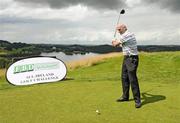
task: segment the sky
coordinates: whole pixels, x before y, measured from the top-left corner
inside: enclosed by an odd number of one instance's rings
[[[105,44],[111,44],[111,40],[115,38],[113,37],[119,14],[121,9],[125,9],[126,13],[123,15],[121,15],[120,22],[126,24],[128,28],[128,30],[134,33],[137,39],[138,45],[180,45],[180,0],[0,0],[0,40],[6,40],[12,42],[36,43],[55,44],[90,44],[94,45]]]

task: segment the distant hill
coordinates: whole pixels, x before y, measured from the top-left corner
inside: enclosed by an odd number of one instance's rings
[[[180,45],[139,45],[138,48],[139,51],[151,52],[155,52],[168,51],[180,51]]]
[[[0,48],[3,49],[4,49],[10,46],[11,45],[12,45],[10,42],[2,40],[0,40]]]
[[[69,45],[51,44],[28,44],[19,42],[11,43],[7,41],[1,40],[0,41],[0,48],[3,49],[10,51],[14,49],[14,50],[21,49],[25,52],[25,50],[30,51],[36,52],[38,54],[41,52],[63,52],[67,54],[72,54],[76,53],[83,54],[90,52],[97,53],[101,53],[117,52],[121,52],[122,50],[122,48],[120,47],[114,47],[110,45],[79,45],[75,44],[73,45]],[[180,51],[180,45],[139,45],[138,48],[139,51],[153,52],[168,51]]]
[[[70,45],[44,44],[30,44],[18,42],[10,43],[9,41],[1,40],[0,41],[0,68],[4,68],[9,65],[12,61],[12,59],[18,59],[23,57],[32,56],[38,56],[42,53],[45,52],[62,52],[66,54],[66,55],[81,54],[85,54],[90,52],[95,53],[103,54],[113,52],[121,52],[123,48],[119,47],[114,47],[110,45],[76,45],[78,44]],[[141,45],[137,47],[139,51],[152,52],[171,51],[180,51],[180,46],[178,45]]]
[[[9,41],[1,40],[0,41],[0,48],[3,49],[11,51],[11,50],[25,47],[31,46],[32,45],[24,43],[18,42],[10,43]]]

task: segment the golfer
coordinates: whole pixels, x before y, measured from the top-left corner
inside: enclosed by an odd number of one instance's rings
[[[136,108],[140,108],[141,106],[140,91],[138,82],[137,73],[136,75],[139,60],[138,55],[137,44],[136,39],[134,34],[128,31],[126,25],[122,24],[118,24],[116,28],[117,30],[120,34],[120,40],[114,40],[112,41],[112,45],[116,47],[118,46],[122,46],[122,49],[124,57],[122,67],[122,76],[121,74],[122,80],[122,88],[123,92],[122,96],[118,99],[116,100],[119,102],[128,101],[129,99],[129,94],[130,84],[132,89],[133,95],[135,102],[135,106]]]

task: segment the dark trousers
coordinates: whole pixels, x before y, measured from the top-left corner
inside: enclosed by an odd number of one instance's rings
[[[122,80],[122,84],[123,94],[123,98],[128,99],[129,99],[129,90],[131,84],[131,90],[132,88],[133,95],[135,102],[140,102],[140,91],[138,82],[137,73],[136,75],[138,65],[139,59],[137,55],[133,55],[135,56],[124,56],[122,67],[122,76],[121,74]]]

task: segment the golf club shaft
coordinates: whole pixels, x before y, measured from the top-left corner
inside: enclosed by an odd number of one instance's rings
[[[120,12],[118,19],[116,27],[119,23],[120,19],[120,17],[121,13]],[[115,27],[114,39],[116,37],[117,29]]]

